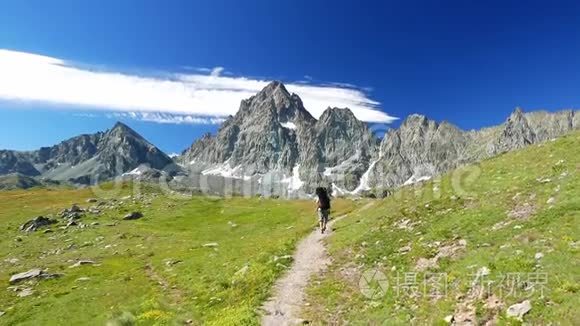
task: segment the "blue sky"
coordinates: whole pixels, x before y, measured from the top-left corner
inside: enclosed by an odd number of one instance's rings
[[[219,118],[236,110],[239,95],[250,93],[265,80],[280,79],[309,94],[305,103],[315,115],[324,103],[363,103],[356,114],[363,119],[389,121],[388,117],[404,117],[411,113],[423,113],[434,119],[451,121],[463,128],[474,128],[502,122],[517,105],[527,110],[571,108],[580,103],[580,55],[580,3],[572,1],[429,1],[155,1],[45,1],[7,0],[0,2],[0,48],[17,55],[34,54],[50,57],[38,59],[43,65],[52,62],[83,72],[83,83],[49,82],[51,94],[45,94],[32,65],[27,61],[0,79],[0,148],[31,149],[52,144],[78,134],[107,129],[118,119],[124,121],[166,152],[181,151],[203,132],[216,130],[217,124],[183,123],[160,123],[156,110],[164,113],[161,118],[188,117]],[[199,93],[179,92],[180,83],[165,90],[164,79],[215,90],[207,78],[212,72],[218,79],[218,96],[199,99]],[[97,91],[80,88],[92,85],[92,72],[107,73],[107,79],[121,74],[132,78],[105,80],[111,89],[99,86]],[[65,86],[60,99],[42,100],[59,91],[60,84]],[[141,77],[146,77],[152,92],[143,91]],[[234,81],[236,94],[221,94]],[[139,113],[141,107],[150,110],[146,120]],[[88,104],[74,96],[87,93]],[[30,89],[14,88],[15,85],[30,85]],[[334,82],[353,86],[330,86]]]

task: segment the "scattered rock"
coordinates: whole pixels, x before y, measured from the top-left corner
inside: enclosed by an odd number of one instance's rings
[[[439,267],[437,261],[437,259],[433,258],[428,259],[426,258],[419,258],[416,264],[415,269],[417,271],[424,271],[430,269],[435,269]]]
[[[71,220],[73,220],[78,219],[82,217],[85,210],[79,207],[77,204],[73,204],[70,208],[65,209],[58,214],[64,219]]]
[[[531,310],[531,302],[528,300],[526,300],[522,302],[511,306],[507,309],[506,314],[508,317],[512,317],[521,320],[525,314]]]
[[[476,320],[476,308],[472,304],[462,303],[457,309],[453,317],[453,325],[477,325]]]
[[[414,226],[415,226],[421,223],[417,222],[413,223],[412,224],[410,219],[403,219],[399,221],[394,223],[394,227],[404,230],[412,230]]]
[[[207,243],[202,246],[204,247],[218,247],[219,245],[218,243],[214,242],[210,243]]]
[[[94,261],[90,260],[79,260],[74,264],[68,267],[70,268],[74,268],[79,267],[85,265],[94,265],[95,263]]]
[[[45,234],[51,233],[55,232],[51,229],[47,229],[42,232]]]
[[[555,203],[555,199],[554,197],[550,197],[547,201],[546,203],[549,204],[553,204]]]
[[[90,198],[85,201],[88,203],[96,203],[98,200],[95,198]]]
[[[38,277],[42,274],[42,270],[38,269],[33,269],[26,272],[21,273],[13,275],[9,280],[10,284],[15,284],[21,281],[33,278],[37,278]]]
[[[491,229],[494,231],[498,230],[510,225],[513,221],[512,220],[508,220],[506,221],[502,221],[497,223],[493,225]]]
[[[536,260],[539,260],[543,258],[544,256],[544,254],[540,252],[536,253],[534,257],[535,257]]]
[[[412,246],[409,245],[399,248],[398,252],[401,253],[406,253],[410,251],[411,251],[411,247]]]
[[[454,319],[454,316],[453,315],[449,315],[445,317],[444,316],[444,321],[449,324],[453,323]]]
[[[31,295],[34,294],[34,290],[30,288],[24,288],[18,292],[17,296],[23,298],[21,297],[26,297]]]
[[[68,211],[73,213],[76,212],[83,212],[84,210],[80,208],[77,204],[73,204],[69,210],[68,208]]]
[[[238,225],[235,223],[231,221],[228,221],[228,226],[229,224],[232,228],[236,228]]]
[[[292,255],[284,255],[282,256],[274,256],[273,261],[276,262],[280,260],[294,259]]]
[[[508,217],[517,219],[521,220],[525,220],[532,216],[535,212],[536,210],[534,206],[528,203],[521,203],[516,205],[512,210],[507,213]]]
[[[4,311],[0,311],[0,317],[1,317],[6,313]]]
[[[76,280],[78,282],[86,282],[92,280],[88,277],[81,277]]]
[[[182,262],[181,260],[170,260],[172,259],[165,261],[165,265],[168,267],[170,267],[179,263],[183,263]]]
[[[26,272],[16,274],[12,275],[9,281],[10,284],[15,284],[25,280],[36,278],[48,279],[49,278],[56,278],[62,276],[59,274],[50,274],[45,272],[40,269],[33,269]]]
[[[435,269],[439,267],[438,264],[439,259],[444,258],[456,258],[459,252],[465,249],[467,241],[463,239],[459,239],[456,244],[447,245],[439,248],[438,253],[433,257],[428,259],[426,258],[421,258],[416,262],[415,270],[420,271],[424,271],[428,269]]]
[[[453,244],[441,247],[438,252],[438,253],[435,258],[443,258],[447,257],[454,258],[456,257],[458,252],[464,249],[467,243],[465,240],[461,239],[456,243],[458,244]]]
[[[133,212],[128,214],[123,217],[124,220],[134,220],[139,219],[143,217],[143,214],[140,212]]]
[[[249,267],[250,266],[246,265],[243,267],[234,274],[235,277],[240,277],[245,275],[249,271]]]
[[[48,218],[48,217],[39,216],[23,224],[20,228],[21,231],[26,232],[32,232],[36,231],[40,228],[46,226],[57,223],[57,221],[53,219]]]

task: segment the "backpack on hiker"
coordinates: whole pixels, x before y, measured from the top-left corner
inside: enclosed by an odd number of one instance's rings
[[[317,189],[316,187],[316,194],[318,197],[318,207],[323,210],[327,210],[331,209],[330,198],[326,189],[327,188],[322,187],[318,187]]]

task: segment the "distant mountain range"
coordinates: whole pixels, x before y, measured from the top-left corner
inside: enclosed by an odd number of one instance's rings
[[[457,167],[529,145],[551,139],[580,128],[580,114],[573,109],[552,113],[541,111],[525,113],[518,107],[502,125],[466,132],[447,122],[438,123],[423,116],[414,114],[405,119],[399,129],[388,129],[381,140],[366,123],[359,121],[348,108],[327,108],[318,120],[309,114],[298,95],[289,93],[281,82],[272,82],[256,95],[242,101],[238,112],[223,123],[216,135],[206,134],[175,158],[171,158],[124,124],[118,123],[109,131],[75,137],[54,146],[28,152],[0,150],[0,175],[20,176],[18,184],[35,185],[34,180],[54,180],[77,184],[89,184],[121,176],[127,177],[156,178],[162,175],[161,170],[177,185],[199,188],[210,187],[217,193],[230,182],[236,190],[248,189],[252,192],[281,195],[303,195],[312,192],[317,185],[330,186],[336,194],[354,194],[376,189],[393,188],[427,179]]]
[[[22,152],[6,150],[0,150],[0,175],[15,174],[78,184],[88,184],[107,180],[133,170],[142,164],[146,164],[155,169],[162,169],[173,162],[168,156],[127,126],[118,122],[111,130],[94,134],[77,136],[52,147],[43,147],[38,150]]]

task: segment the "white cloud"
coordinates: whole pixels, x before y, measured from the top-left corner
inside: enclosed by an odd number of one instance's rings
[[[207,74],[176,74],[166,78],[126,74],[119,72],[91,70],[79,67],[60,59],[28,53],[0,49],[0,99],[8,100],[35,101],[69,105],[73,108],[82,109],[90,108],[99,110],[124,112],[130,115],[134,113],[136,118],[168,123],[198,123],[177,121],[212,121],[206,119],[221,118],[235,114],[242,99],[250,97],[267,85],[268,80],[239,77],[221,76],[225,72],[223,67],[216,67]],[[349,107],[359,119],[364,121],[389,123],[396,119],[379,110],[379,103],[369,98],[364,92],[349,85],[334,84],[328,85],[317,85],[293,83],[286,83],[287,89],[299,95],[313,116],[319,117],[326,107]]]
[[[167,124],[203,124],[207,125],[214,124],[220,124],[225,121],[225,118],[213,117],[208,117],[188,115],[176,114],[157,112],[112,112],[105,115],[110,118],[129,118],[137,120]]]
[[[219,66],[212,69],[210,75],[213,77],[219,77],[221,73],[226,69],[223,67],[222,67]]]

